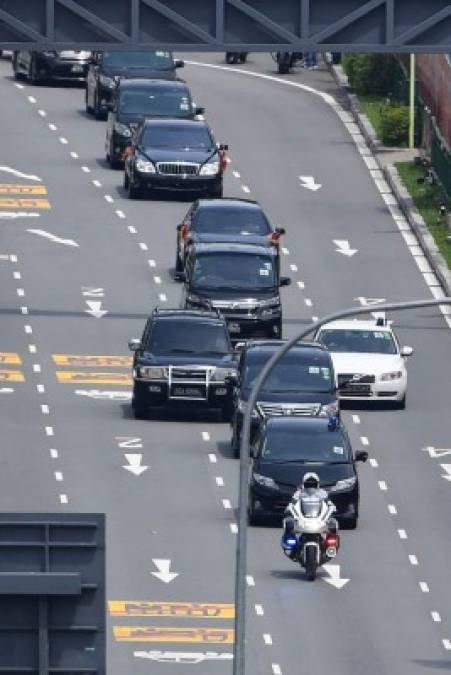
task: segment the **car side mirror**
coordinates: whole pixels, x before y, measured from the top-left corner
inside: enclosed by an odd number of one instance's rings
[[[290,277],[281,277],[279,282],[279,286],[284,287],[282,286],[287,286],[291,285],[292,281]]]
[[[364,451],[360,451],[356,452],[354,461],[357,462],[366,462],[368,459],[368,452]]]
[[[286,232],[285,228],[281,227],[276,227],[275,230],[275,232],[281,235],[285,235],[286,233]]]
[[[218,150],[221,151],[228,151],[229,149],[229,148],[228,144],[224,144],[220,143],[221,144],[217,144]]]
[[[195,115],[203,115],[205,112],[205,107],[199,106],[198,105],[195,109]]]
[[[131,339],[130,341],[129,339],[128,346],[130,351],[135,352],[141,349],[141,341],[138,339]]]
[[[176,60],[174,66],[175,64],[175,68],[182,68],[186,65],[185,64],[184,60]]]
[[[401,356],[405,357],[409,356],[413,354],[414,350],[411,346],[403,346],[400,351]]]

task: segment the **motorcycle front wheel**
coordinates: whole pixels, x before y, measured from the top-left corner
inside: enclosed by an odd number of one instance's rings
[[[312,546],[307,546],[305,553],[305,563],[306,577],[308,581],[314,581],[316,577],[317,569],[317,556],[316,547]]]

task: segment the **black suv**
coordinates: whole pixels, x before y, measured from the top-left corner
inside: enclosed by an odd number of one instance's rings
[[[334,417],[339,414],[339,408],[334,370],[331,356],[327,349],[318,343],[300,342],[289,350],[271,372],[261,392],[256,407],[252,413],[252,438],[262,419],[273,417],[302,417],[307,416]],[[238,377],[234,393],[234,410],[232,420],[232,438],[231,443],[235,456],[239,456],[243,417],[252,388],[265,365],[284,343],[281,339],[269,341],[249,341],[242,347],[238,367]]]
[[[103,52],[95,52],[90,61],[86,77],[86,89],[85,100],[86,112],[93,113],[96,119],[105,119],[111,102],[112,93],[116,85],[116,78],[161,78],[169,80],[175,79],[175,69],[184,66],[184,61],[174,61],[172,52],[168,51],[105,51]]]
[[[249,503],[248,518],[250,524],[256,524],[265,516],[282,516],[284,511],[297,487],[301,484],[304,474],[312,471],[318,474],[321,488],[327,491],[336,508],[336,516],[341,524],[353,529],[357,527],[359,512],[359,485],[355,462],[366,462],[369,453],[363,451],[357,452],[354,456],[348,434],[343,424],[335,418],[331,420],[320,418],[271,418],[262,425],[251,447],[252,465],[249,487]]]
[[[279,287],[289,285],[292,281],[287,277],[280,277],[279,271],[278,250],[274,247],[245,244],[221,243],[197,243],[190,247],[186,262],[186,270],[177,276],[185,282],[182,300],[183,305],[187,308],[212,307],[220,310],[226,319],[228,328],[233,340],[238,340],[255,337],[282,337],[282,308]]]
[[[125,160],[124,187],[128,192],[129,198],[137,198],[145,192],[150,194],[154,191],[169,191],[185,193],[199,193],[222,198],[223,186],[224,154],[228,146],[217,146],[208,124],[204,121],[174,119],[156,120],[144,120],[136,131],[130,151]]]
[[[227,198],[223,199],[200,199],[195,201],[188,211],[183,220],[177,227],[177,244],[175,270],[176,275],[184,269],[187,252],[192,244],[198,242],[238,242],[256,244],[267,246],[278,246],[280,238],[285,232],[284,228],[273,228],[260,205],[256,201],[236,198]]]
[[[204,113],[204,108],[196,107],[192,100],[190,91],[186,83],[180,80],[169,81],[160,79],[119,79],[112,95],[111,110],[108,116],[105,150],[107,160],[112,168],[117,168],[122,165],[124,158],[124,151],[131,143],[132,131],[146,118],[167,118],[192,119]]]
[[[223,419],[229,421],[232,409],[233,380],[236,375],[236,360],[224,320],[218,313],[209,311],[186,311],[178,309],[157,309],[152,312],[146,324],[141,340],[131,339],[128,347],[134,352],[133,369],[133,390],[132,407],[136,418],[145,418],[153,409],[162,410],[175,407],[190,406],[194,409],[204,408],[222,411]]]

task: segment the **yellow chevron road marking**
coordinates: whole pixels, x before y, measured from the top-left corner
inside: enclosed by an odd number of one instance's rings
[[[58,382],[65,384],[95,384],[132,386],[132,377],[129,375],[124,373],[106,372],[85,372],[63,371],[56,371],[56,375]]]
[[[233,604],[202,603],[186,602],[137,601],[109,601],[109,611],[112,616],[156,616],[175,617],[200,618],[234,619],[235,614]]]
[[[161,643],[165,642],[178,643],[212,643],[230,644],[234,642],[234,630],[230,629],[186,628],[157,627],[151,626],[137,627],[129,626],[114,626],[113,631],[116,641],[123,642],[157,642]]]
[[[20,356],[16,353],[4,352],[0,352],[0,364],[15,365],[20,365],[22,362]]]
[[[39,209],[50,209],[51,207],[50,203],[47,199],[17,198],[16,199],[10,198],[0,198],[0,208],[4,208],[13,209],[18,208],[22,209],[26,208]]]
[[[52,357],[56,365],[61,366],[74,366],[119,367],[125,367],[130,368],[132,365],[132,358],[128,356],[102,355],[84,355],[62,354],[53,354]]]
[[[0,381],[15,382],[25,382],[25,377],[21,371],[13,370],[0,370]]]
[[[31,185],[9,184],[0,184],[0,194],[31,195],[47,195],[47,188],[43,185]]]

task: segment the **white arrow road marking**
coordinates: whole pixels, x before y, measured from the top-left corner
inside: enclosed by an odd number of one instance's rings
[[[354,254],[358,252],[358,249],[353,249],[351,248],[348,240],[333,240],[333,242],[337,247],[335,250],[340,253],[348,257],[352,257]]]
[[[127,470],[136,476],[138,476],[145,472],[149,467],[146,465],[141,465],[142,459],[142,454],[125,454],[125,457],[129,465],[123,465],[122,469],[123,468]]]
[[[158,571],[156,572],[152,572],[151,574],[160,580],[166,583],[169,583],[177,577],[179,573],[170,572],[171,560],[169,559],[151,559]]]
[[[233,660],[233,653],[199,652],[183,652],[143,651],[135,651],[134,656],[138,658],[143,658],[155,661],[169,663],[195,664],[207,661]]]
[[[451,455],[451,449],[440,449],[431,446],[421,449],[426,452],[428,452],[431,458],[440,458],[447,455]]]
[[[92,316],[96,318],[100,318],[107,314],[108,310],[101,310],[102,302],[100,301],[86,301],[87,305],[88,305],[89,309],[85,310],[84,311]]]
[[[25,212],[21,211],[13,212],[4,211],[0,211],[0,218],[7,219],[16,219],[24,217],[25,218],[36,218],[40,217],[40,214],[36,212]]]
[[[79,247],[79,244],[74,241],[75,240],[61,238],[51,233],[44,230],[38,229],[28,229],[27,232],[46,238],[55,243],[61,244],[74,247]]]
[[[75,390],[76,395],[82,396],[99,400],[129,401],[132,397],[132,393],[125,391],[119,391],[99,390],[95,389],[87,390],[79,390]]]
[[[322,577],[323,580],[338,589],[340,589],[348,583],[351,580],[349,579],[340,578],[340,566],[333,564],[326,564],[322,566],[329,575],[329,577]]]
[[[316,183],[314,177],[310,176],[299,176],[299,180],[301,181],[301,186],[312,191],[316,191],[320,189],[322,186],[322,184]]]
[[[42,182],[42,179],[35,175],[26,174],[7,166],[0,166],[0,171],[10,173],[17,177],[32,181]]]
[[[442,469],[446,472],[446,476],[445,474],[442,474],[442,477],[449,481],[451,481],[451,464],[441,464]]]
[[[13,388],[3,387],[1,388],[0,389],[0,393],[13,393],[14,391],[14,389]]]

